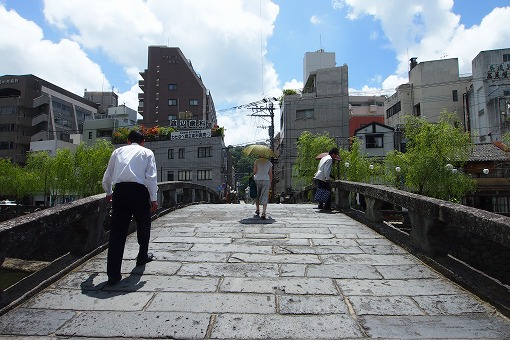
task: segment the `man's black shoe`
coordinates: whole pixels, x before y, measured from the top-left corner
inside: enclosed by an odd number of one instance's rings
[[[107,284],[107,286],[113,286],[117,284],[119,281],[120,283],[121,278],[110,278],[112,279],[108,279]]]
[[[152,253],[148,253],[146,258],[143,259],[137,258],[136,262],[136,266],[141,266],[146,264],[154,260],[154,255]]]

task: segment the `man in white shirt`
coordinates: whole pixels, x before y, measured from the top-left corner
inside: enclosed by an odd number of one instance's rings
[[[103,178],[102,185],[106,193],[106,199],[112,202],[112,214],[107,263],[108,284],[113,285],[121,280],[121,267],[124,249],[130,223],[133,216],[137,224],[137,236],[139,247],[139,251],[136,262],[137,266],[146,264],[154,259],[153,255],[148,250],[151,222],[151,213],[156,211],[158,207],[157,198],[157,171],[154,154],[151,150],[144,147],[144,135],[140,132],[133,129],[128,136],[128,144],[113,151]]]
[[[320,188],[325,189],[331,192],[331,187],[330,182],[331,172],[332,166],[335,160],[338,161],[340,160],[338,148],[332,148],[329,152],[329,154],[321,159],[318,166],[318,169],[314,176],[314,181],[317,187]],[[325,203],[319,203],[319,209],[327,211],[331,211],[331,193],[328,199]]]

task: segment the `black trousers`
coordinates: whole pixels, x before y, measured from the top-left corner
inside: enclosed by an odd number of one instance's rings
[[[331,184],[328,182],[316,179],[315,181],[316,183],[316,187],[318,188],[325,189],[331,192]],[[331,210],[331,205],[332,203],[331,198],[331,194],[330,194],[326,202],[321,206],[321,204],[319,204],[319,208],[321,208],[325,210]]]
[[[144,259],[147,255],[150,236],[151,219],[151,215],[150,211],[151,205],[148,189],[143,185],[137,183],[127,182],[115,184],[112,199],[112,214],[107,263],[107,274],[109,279],[120,279],[122,260],[129,227],[133,216],[137,225],[137,238],[139,246],[138,257]]]

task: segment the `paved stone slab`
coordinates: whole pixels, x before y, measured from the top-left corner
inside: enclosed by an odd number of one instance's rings
[[[318,254],[316,255],[325,254],[360,254],[365,253],[357,246],[348,247],[342,246],[316,246],[312,247],[308,246],[304,247],[300,246],[279,246],[275,251],[275,253],[280,254]]]
[[[329,314],[348,314],[348,309],[342,297],[338,296],[318,295],[320,296],[310,295],[282,295],[278,297],[279,313],[284,314],[310,314],[314,315]]]
[[[219,264],[211,263],[206,264],[194,263],[187,264],[184,264],[179,271],[178,275],[198,276],[221,277],[225,276],[240,277],[278,277],[279,273],[279,269],[277,264],[238,263],[223,263]]]
[[[227,293],[158,293],[147,308],[148,311],[160,311],[208,313],[213,313],[217,314],[226,312],[231,313],[266,314],[274,314],[276,311],[276,303],[274,294],[249,294]]]
[[[332,255],[320,255],[321,258],[324,264],[331,264],[346,263],[357,264],[390,265],[399,265],[418,264],[420,263],[417,259],[410,255],[386,255],[364,254],[334,254]]]
[[[71,319],[76,315],[76,312],[68,310],[53,310],[18,308],[1,317],[0,320],[0,334],[5,335],[10,335],[17,336],[12,339],[19,339],[18,335],[44,335],[53,334],[60,327]]]
[[[388,315],[392,316],[415,315],[426,315],[426,314],[411,297],[405,296],[354,296],[350,295],[349,298],[356,315]]]
[[[275,245],[280,245],[284,246],[289,245],[294,245],[299,246],[301,245],[310,246],[310,240],[306,239],[295,239],[279,238],[265,239],[261,239],[253,235],[253,237],[249,237],[246,235],[244,239],[233,239],[233,243],[237,244],[241,244],[257,246],[262,246],[266,245],[270,246]]]
[[[403,296],[432,295],[454,294],[458,294],[462,292],[458,287],[449,283],[445,280],[433,279],[420,279],[398,280],[370,280],[348,279],[337,279],[336,281],[344,293],[348,295],[360,295],[383,296]]]
[[[280,267],[280,276],[285,277],[285,276],[294,277],[304,277],[306,273],[307,265],[303,264],[281,264]]]
[[[210,244],[229,244],[233,241],[228,237],[218,238],[212,238],[190,237],[181,237],[165,236],[162,237],[157,237],[151,242],[160,243],[172,242],[175,243],[188,243],[197,244],[201,243]]]
[[[221,252],[228,253],[237,252],[241,252],[261,254],[272,254],[272,246],[258,246],[250,245],[248,246],[240,244],[196,244],[189,250],[193,251],[204,252]]]
[[[331,279],[313,278],[256,278],[236,278],[226,277],[220,285],[220,291],[225,292],[267,293],[271,293],[302,294],[333,295],[338,293]]]
[[[80,310],[106,310],[129,311],[141,311],[147,303],[153,298],[153,292],[141,292],[131,291],[126,299],[126,294],[115,291],[92,290],[94,291],[84,290],[79,294],[74,290],[67,290],[62,289],[58,290],[50,290],[38,295],[26,304],[28,308],[51,309]]]
[[[362,336],[362,333],[358,328],[353,319],[345,315],[296,316],[280,315],[269,315],[259,316],[247,314],[224,314],[218,316],[211,335],[211,339],[263,339],[267,340],[274,339],[330,339],[353,338]]]
[[[488,305],[478,300],[469,294],[460,294],[456,295],[442,295],[420,296],[414,296],[413,298],[417,303],[421,309],[425,311],[429,315],[469,314],[472,313],[490,313],[492,312]]]
[[[361,265],[341,264],[336,264],[332,265],[311,265],[307,267],[307,277],[318,277],[341,278],[371,279],[382,279],[382,275],[378,273],[374,266],[359,264]]]
[[[136,260],[125,260],[122,264],[121,269],[121,273],[125,274],[129,273],[143,275],[141,274],[156,275],[174,275],[178,270],[182,266],[180,262],[159,261],[157,260],[150,263],[145,266],[136,266]],[[79,268],[78,270],[82,271],[93,272],[101,272],[106,273],[106,259],[101,259],[97,258],[89,261]]]
[[[317,264],[321,263],[320,259],[315,255],[300,255],[298,254],[280,255],[250,254],[244,253],[234,253],[228,261],[234,261],[231,259],[236,259],[237,261],[244,262],[269,263],[298,263]]]
[[[153,250],[152,252],[156,259],[156,261],[188,262],[226,262],[229,256],[229,253],[214,252],[216,253],[210,252],[186,251],[180,251],[170,252],[157,250]],[[152,262],[146,265],[152,265]]]
[[[368,335],[372,338],[403,339],[506,339],[510,339],[510,327],[508,322],[498,318],[489,316],[481,318],[478,316],[467,315],[468,316],[411,316],[403,317],[397,316],[393,317],[387,316],[367,316],[362,318],[361,323],[367,331]]]
[[[314,238],[311,243],[316,246],[331,246],[352,247],[357,247],[359,246],[358,242],[354,239],[340,239],[336,238],[328,239],[318,239]]]
[[[110,337],[114,333],[117,337],[150,338],[200,339],[205,337],[210,317],[208,314],[201,313],[163,312],[128,312],[94,311],[87,311],[81,313],[67,323],[56,332],[57,335],[66,336]]]
[[[381,275],[386,279],[401,279],[436,278],[436,279],[441,277],[439,274],[423,264],[411,264],[409,265],[376,265],[374,266]]]

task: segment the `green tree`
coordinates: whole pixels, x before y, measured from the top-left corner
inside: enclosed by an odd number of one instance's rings
[[[50,178],[51,187],[55,201],[58,201],[58,196],[62,196],[62,200],[67,195],[76,193],[76,170],[73,152],[69,149],[59,149],[56,156],[53,160],[52,164],[51,173],[54,177]]]
[[[50,178],[54,178],[51,173],[52,165],[53,160],[47,151],[38,151],[34,152],[30,152],[27,157],[26,167],[25,168],[33,174],[36,183],[33,187],[32,195],[42,194],[44,197],[45,206],[49,206],[50,184]]]
[[[454,172],[453,170],[464,166],[472,150],[469,134],[463,130],[455,114],[443,111],[439,123],[431,123],[422,118],[411,116],[406,116],[405,136],[408,140],[406,154],[397,153],[387,158],[388,170],[395,169],[394,166],[399,166],[402,171],[395,176],[403,176],[405,185],[410,190],[426,196],[449,200],[458,200],[467,193],[473,191],[476,187],[475,181],[469,176],[458,171]]]
[[[76,170],[76,193],[80,196],[85,197],[100,193],[103,191],[102,186],[102,178],[110,157],[113,150],[113,145],[108,141],[101,139],[97,139],[93,146],[88,146],[84,143],[80,144],[74,154]]]
[[[311,183],[314,175],[317,170],[318,160],[315,159],[317,155],[324,152],[328,152],[332,148],[337,146],[333,137],[329,136],[329,133],[319,134],[314,135],[308,131],[304,131],[300,136],[296,144],[297,152],[297,157],[292,170],[292,182],[294,188],[299,189]]]
[[[248,185],[248,181],[249,177],[253,174],[253,169],[254,161],[258,158],[255,156],[249,156],[245,154],[241,151],[245,148],[243,147],[235,147],[230,149],[232,157],[232,161],[235,169],[236,178],[241,182],[240,191],[245,189]]]

